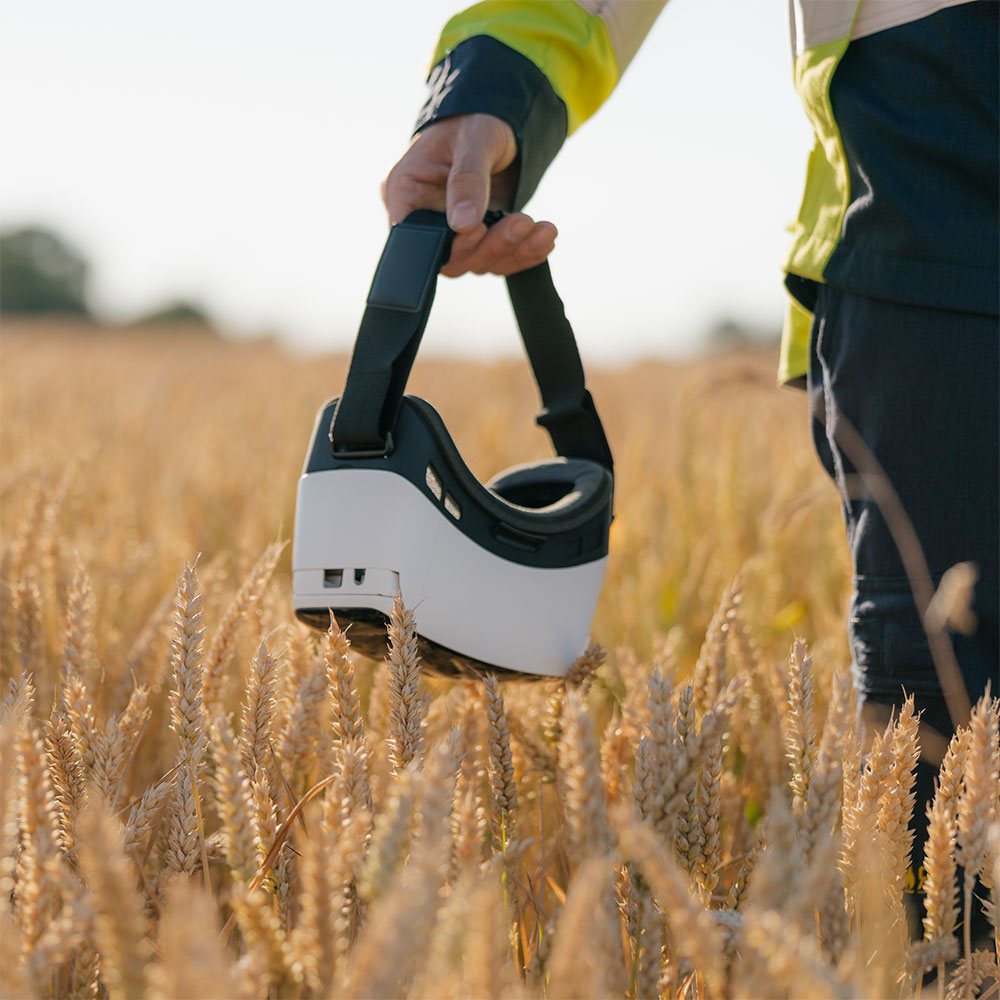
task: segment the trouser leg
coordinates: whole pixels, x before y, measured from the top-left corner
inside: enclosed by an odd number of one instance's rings
[[[972,604],[979,624],[974,634],[950,636],[970,701],[979,699],[991,678],[996,692],[998,664],[998,549],[998,489],[1000,445],[998,430],[998,318],[900,306],[821,286],[813,326],[809,390],[817,452],[840,492],[854,572],[848,631],[856,685],[862,705],[898,707],[906,694],[914,694],[924,722],[949,739],[953,728],[890,522],[857,473],[857,447],[845,447],[845,428],[854,428],[884,471],[915,530],[934,587],[944,571],[960,561],[974,562],[980,575]],[[925,833],[924,811],[936,768],[925,760],[919,772],[914,869],[919,870]]]

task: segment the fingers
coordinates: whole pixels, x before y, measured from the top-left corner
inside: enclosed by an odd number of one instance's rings
[[[447,212],[449,223],[455,231],[466,232],[480,222],[490,202],[496,207],[510,207],[505,201],[512,193],[510,169],[517,155],[517,144],[511,127],[494,116],[483,114],[457,115],[437,122],[422,130],[390,172],[382,186],[382,196],[388,212],[390,224],[394,225],[418,208],[429,208]]]
[[[451,256],[441,273],[452,278],[470,271],[479,274],[490,273],[507,276],[534,266],[544,261],[553,250],[557,233],[556,227],[549,222],[536,222],[523,213],[515,213],[506,217],[488,229],[481,222],[466,230],[457,234],[453,242]]]
[[[550,254],[558,231],[550,222],[536,222],[522,213],[511,214],[487,230],[482,220],[489,207],[508,207],[512,198],[517,147],[513,132],[506,123],[490,115],[474,114],[445,119],[421,131],[383,183],[382,194],[392,226],[420,207],[446,212],[449,225],[456,232],[450,259],[441,272],[451,277],[470,272],[509,275],[538,264]]]
[[[390,226],[397,224],[413,211],[419,208],[428,208],[443,212],[445,208],[445,185],[448,169],[447,163],[437,163],[427,151],[414,143],[392,169],[382,185],[382,199],[387,211]]]

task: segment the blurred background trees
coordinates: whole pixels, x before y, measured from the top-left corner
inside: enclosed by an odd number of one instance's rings
[[[4,315],[23,316],[54,314],[88,319],[93,318],[86,298],[90,267],[83,255],[58,234],[41,226],[28,226],[0,232],[0,310]]]
[[[87,321],[105,321],[106,317],[96,315],[90,297],[91,265],[82,251],[53,229],[36,224],[0,229],[0,315],[6,318],[62,317]],[[176,297],[150,308],[128,323],[129,327],[180,328],[212,332],[217,328],[208,311],[200,303],[188,298]]]

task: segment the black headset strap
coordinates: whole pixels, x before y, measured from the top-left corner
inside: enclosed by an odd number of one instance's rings
[[[432,306],[438,272],[449,256],[453,234],[441,213],[420,209],[392,228],[374,277],[354,349],[345,388],[336,411],[330,433],[334,451],[342,457],[365,457],[385,454],[392,449],[392,434],[406,384]],[[515,315],[544,406],[536,421],[548,431],[558,455],[592,460],[612,469],[612,455],[590,394],[585,388],[583,368],[573,333],[553,284],[547,262],[506,279]]]
[[[591,395],[585,386],[585,376],[576,341],[561,300],[554,286],[548,262],[544,260],[540,265],[507,277],[508,291],[525,348],[541,397],[543,408],[535,421],[549,433],[556,452],[560,456],[589,459],[611,470],[613,466],[612,455]]]
[[[335,453],[358,456],[385,454],[392,449],[391,436],[413,361],[427,322],[436,287],[437,274],[449,256],[453,234],[441,213],[423,210],[411,213],[403,222],[393,226],[374,275],[351,361],[347,381],[335,414],[330,436]]]

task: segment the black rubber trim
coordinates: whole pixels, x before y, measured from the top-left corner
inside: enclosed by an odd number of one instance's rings
[[[554,459],[549,463],[538,463],[531,474],[538,483],[548,464],[553,481],[567,483],[567,492],[580,494],[570,503],[536,511],[511,503],[482,484],[466,465],[439,415],[430,404],[416,396],[405,396],[394,432],[395,448],[389,455],[369,458],[347,458],[331,451],[327,430],[337,408],[337,399],[329,400],[319,413],[303,472],[307,475],[334,470],[369,469],[392,472],[406,479],[425,495],[452,527],[482,547],[513,563],[541,568],[561,568],[588,563],[607,555],[613,498],[613,475],[600,464],[583,460]],[[428,463],[433,467],[440,481],[440,498],[435,497],[425,480]],[[447,513],[443,499],[448,493],[459,503],[463,515],[457,520]],[[378,526],[350,525],[350,531],[378,530]],[[524,536],[539,540],[535,548],[524,544]]]

